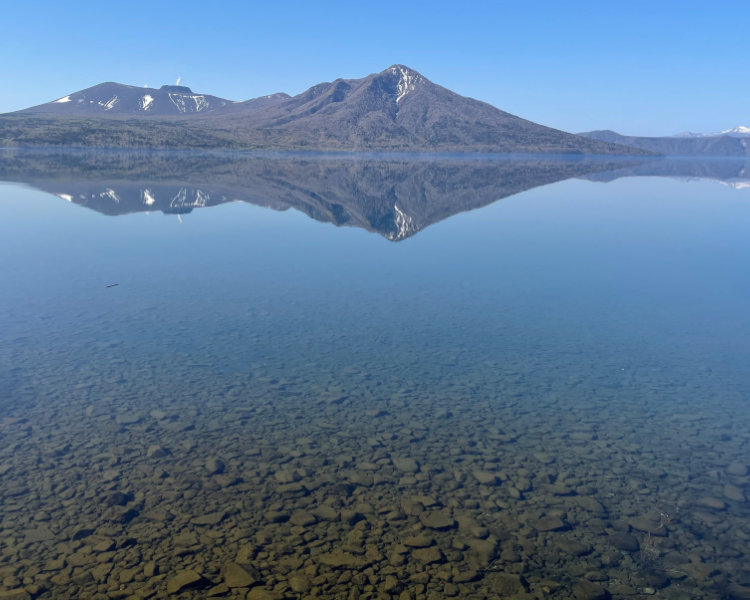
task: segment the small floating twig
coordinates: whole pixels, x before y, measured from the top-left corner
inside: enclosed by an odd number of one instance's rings
[[[107,285],[106,288],[110,288],[115,287],[119,285],[119,283],[115,283],[113,284]]]

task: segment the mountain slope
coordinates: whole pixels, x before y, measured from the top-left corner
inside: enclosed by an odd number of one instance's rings
[[[47,114],[89,116],[104,116],[127,115],[153,116],[180,115],[208,112],[231,105],[231,101],[213,96],[193,93],[189,87],[164,85],[160,89],[131,86],[110,82],[106,82],[78,92],[72,93],[57,100],[17,112],[28,114]]]
[[[241,148],[283,150],[445,152],[592,154],[645,154],[649,152],[582,137],[533,123],[476,100],[459,95],[431,82],[416,71],[402,65],[395,65],[383,71],[360,79],[339,80],[319,84],[294,97],[278,94],[236,103],[211,96],[192,94],[188,87],[165,86],[157,90],[108,83],[93,87],[46,104],[0,118],[0,143],[15,145],[63,144],[80,146]],[[44,129],[27,119],[43,119]]]
[[[610,143],[620,144],[634,147],[660,154],[678,156],[702,156],[735,157],[750,156],[750,138],[730,135],[723,135],[692,137],[680,137],[676,136],[662,137],[647,137],[625,136],[609,130],[601,130],[581,133],[577,135]]]

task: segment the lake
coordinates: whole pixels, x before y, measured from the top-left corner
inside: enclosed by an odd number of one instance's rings
[[[0,598],[334,598],[339,599],[750,598],[750,268],[750,165],[742,161],[561,157],[36,152],[6,151],[0,155],[0,574]]]

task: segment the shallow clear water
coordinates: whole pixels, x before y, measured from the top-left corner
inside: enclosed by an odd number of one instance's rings
[[[385,177],[388,226],[374,232],[317,222],[295,209],[280,212],[245,202],[222,203],[178,214],[132,212],[114,218],[17,183],[0,184],[0,587],[45,598],[202,597],[210,594],[256,598],[750,598],[750,190],[719,185],[716,180],[605,176],[547,182],[480,208],[425,217],[438,198],[425,186],[414,230],[398,228],[410,214],[405,193]],[[330,176],[329,168],[306,165],[298,189],[286,193],[319,198]],[[459,198],[462,166],[445,166],[456,171],[445,181],[439,164],[430,166],[429,184]],[[80,196],[81,180],[28,183],[67,197]],[[317,220],[343,221],[357,210],[338,202],[340,209],[310,209]],[[253,166],[267,181],[293,180],[275,163]],[[337,187],[356,195],[361,172]],[[103,177],[91,185],[127,196]],[[379,215],[372,192],[360,206]],[[311,168],[327,175],[309,184]],[[410,170],[387,167],[393,178]],[[255,201],[273,206],[281,196]],[[482,163],[485,178],[494,164]]]

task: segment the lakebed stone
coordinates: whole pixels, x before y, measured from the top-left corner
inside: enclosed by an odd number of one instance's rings
[[[563,531],[568,529],[571,527],[564,521],[557,517],[543,517],[531,522],[531,525],[540,532],[550,532]]]
[[[395,456],[391,458],[391,459],[394,466],[399,470],[408,473],[416,473],[419,469],[419,465],[413,458],[409,457],[403,457]]]
[[[438,530],[447,530],[455,527],[456,521],[447,513],[440,511],[424,511],[419,516],[420,522],[427,528]]]
[[[231,561],[225,564],[224,569],[224,583],[230,588],[246,588],[260,583],[258,574],[253,568],[246,565],[240,565]]]
[[[193,570],[184,570],[176,573],[170,577],[167,583],[167,594],[176,594],[188,589],[199,587],[203,587],[205,584],[205,580],[200,574]]]
[[[607,541],[613,546],[621,551],[630,552],[637,552],[639,549],[639,543],[636,537],[626,532],[613,532],[607,537]]]
[[[581,580],[574,584],[572,588],[573,594],[576,600],[608,600],[610,596],[609,592],[603,587],[600,584],[586,580]]]

